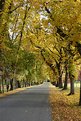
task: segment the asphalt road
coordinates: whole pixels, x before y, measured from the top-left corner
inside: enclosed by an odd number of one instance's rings
[[[50,83],[43,83],[43,84],[39,86],[35,86],[24,91],[17,93],[13,95],[8,96],[4,98],[1,98],[0,101],[0,121],[51,121],[51,113],[49,103],[48,97],[49,95],[49,89]]]

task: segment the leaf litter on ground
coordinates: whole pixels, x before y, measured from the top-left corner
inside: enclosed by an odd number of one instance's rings
[[[52,110],[52,119],[55,121],[81,121],[81,108],[79,105],[78,107],[79,97],[79,91],[80,90],[76,91],[75,95],[67,96],[68,92],[69,94],[68,90],[66,91],[62,91],[59,89],[55,88],[51,88],[50,91],[50,102]]]

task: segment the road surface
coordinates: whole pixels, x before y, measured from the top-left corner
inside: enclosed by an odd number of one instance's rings
[[[49,95],[49,89],[50,83],[48,82],[46,82],[41,85],[37,86],[35,86],[24,91],[17,93],[13,95],[8,96],[3,98],[0,98],[0,121],[51,121],[51,113],[49,103],[48,97]]]

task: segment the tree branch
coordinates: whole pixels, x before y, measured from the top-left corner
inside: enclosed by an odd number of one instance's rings
[[[68,36],[63,32],[61,28],[56,26],[57,32],[60,36],[64,38]],[[51,19],[54,21],[54,19],[51,12],[50,11],[45,4],[45,11],[49,14]]]
[[[12,10],[11,9],[8,13],[10,14],[16,10],[24,5],[24,3],[23,3],[19,5]]]

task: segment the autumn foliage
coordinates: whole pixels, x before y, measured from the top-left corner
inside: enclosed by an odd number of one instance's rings
[[[81,121],[81,109],[78,105],[78,103],[77,99],[79,99],[79,93],[77,90],[76,94],[69,97],[67,95],[68,90],[66,93],[66,91],[62,91],[55,88],[52,88],[50,91],[50,100],[52,111],[52,115],[53,121]]]

